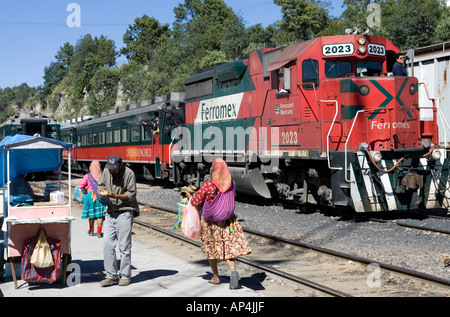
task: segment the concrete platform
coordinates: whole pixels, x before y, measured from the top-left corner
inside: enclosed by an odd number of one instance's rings
[[[265,297],[255,289],[243,286],[236,290],[229,290],[229,284],[225,282],[219,285],[212,285],[207,282],[212,276],[206,260],[204,264],[186,262],[169,254],[140,242],[133,240],[132,253],[132,277],[130,286],[121,286],[101,287],[99,283],[105,276],[103,269],[103,239],[87,235],[87,221],[80,219],[81,207],[76,202],[72,208],[72,215],[76,217],[76,221],[72,221],[71,248],[72,262],[68,269],[67,287],[60,282],[52,284],[32,284],[18,279],[18,289],[15,289],[13,280],[11,275],[5,274],[4,282],[0,284],[0,297],[97,297],[248,297]],[[20,267],[17,274],[20,279]]]

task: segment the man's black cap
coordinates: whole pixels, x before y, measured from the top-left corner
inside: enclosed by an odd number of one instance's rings
[[[116,155],[111,155],[108,159],[107,163],[105,166],[105,168],[107,168],[111,170],[115,170],[122,162],[122,158],[120,156]]]

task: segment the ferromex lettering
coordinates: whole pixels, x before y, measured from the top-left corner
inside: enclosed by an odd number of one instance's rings
[[[240,93],[232,95],[210,99],[200,101],[200,103],[197,115],[195,122],[198,123],[212,122],[224,120],[230,120],[238,118],[239,110],[243,99],[244,93]]]
[[[371,124],[371,128],[372,130],[377,129],[381,130],[386,129],[391,129],[389,128],[396,129],[406,129],[410,128],[410,126],[409,122],[393,122],[391,127],[391,122],[379,122],[374,120]]]

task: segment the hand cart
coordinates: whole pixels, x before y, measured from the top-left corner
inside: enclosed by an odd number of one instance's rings
[[[49,202],[35,202],[31,205],[27,204],[20,204],[13,206],[10,191],[11,180],[20,175],[35,172],[59,171],[59,190],[61,186],[61,169],[63,162],[63,151],[68,153],[69,163],[72,144],[46,138],[23,135],[17,135],[12,137],[8,136],[0,142],[0,151],[3,168],[0,172],[0,178],[3,182],[3,190],[4,222],[2,229],[4,233],[4,241],[7,242],[6,254],[11,266],[11,270],[16,290],[18,288],[14,262],[14,258],[20,257],[23,263],[23,254],[26,241],[39,235],[40,230],[44,229],[46,237],[59,241],[59,252],[63,259],[56,259],[62,263],[62,283],[66,284],[66,270],[71,250],[70,242],[71,238],[71,221],[75,219],[71,215],[71,164],[68,164],[68,185],[69,195],[68,204],[64,201],[59,203]]]

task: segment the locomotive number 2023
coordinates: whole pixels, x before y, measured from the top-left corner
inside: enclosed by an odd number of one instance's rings
[[[281,144],[285,145],[294,144],[298,144],[298,133],[293,131],[283,131],[281,135],[282,139],[282,140]]]
[[[368,47],[368,53],[372,55],[383,56],[387,55],[386,54],[385,48],[383,45],[375,44],[369,44]]]
[[[340,44],[328,44],[323,46],[323,56],[327,56],[350,55],[354,53],[354,45],[351,43],[344,43]]]

